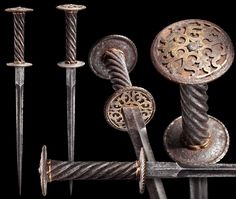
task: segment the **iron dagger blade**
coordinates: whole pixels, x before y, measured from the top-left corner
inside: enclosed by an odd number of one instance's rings
[[[220,177],[236,177],[236,164],[214,164],[205,166],[197,167],[182,167],[176,163],[174,162],[147,162],[146,171],[146,177],[149,178],[196,178],[194,179],[199,178]],[[194,185],[197,182],[193,182]],[[202,183],[206,184],[205,182]]]
[[[66,70],[66,77],[67,95],[67,130],[68,148],[68,160],[70,161],[74,161],[74,151],[75,133],[75,97],[76,79],[76,69],[74,68],[69,68],[67,69]],[[70,194],[72,194],[73,185],[73,181],[70,181],[70,186],[69,184],[70,190]]]
[[[200,178],[196,177],[198,178],[191,178],[189,179],[190,193],[190,199],[207,199],[208,197],[208,182],[207,178]]]
[[[138,107],[123,107],[123,111],[125,120],[127,126],[128,132],[130,136],[135,149],[136,155],[140,152],[141,147],[143,147],[148,161],[155,161],[155,159],[151,146],[149,142],[145,124],[143,120],[142,115]],[[154,179],[151,179],[147,181],[147,188],[152,191],[149,191],[153,194],[149,196],[153,197],[151,198],[156,198],[157,196],[161,199],[165,199],[167,198],[165,192],[161,179],[157,178]]]
[[[24,90],[24,67],[16,67],[15,70],[15,81],[16,101],[16,136],[17,156],[17,166],[18,178],[19,194],[21,195],[22,175],[22,169],[23,149],[23,110]]]

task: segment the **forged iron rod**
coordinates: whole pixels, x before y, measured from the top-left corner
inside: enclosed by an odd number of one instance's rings
[[[149,141],[145,124],[144,123],[142,116],[138,107],[123,107],[124,117],[125,115],[125,120],[128,130],[128,132],[131,138],[132,142],[137,144],[143,147],[146,157],[148,161],[155,162],[155,158]],[[146,184],[151,182],[156,186],[152,187],[158,190],[156,190],[159,194],[159,198],[166,198],[165,191],[162,182],[159,178],[154,178],[156,179],[147,180]],[[136,148],[136,153],[141,149]]]
[[[209,119],[209,117],[207,113],[208,109],[207,102],[208,97],[206,92],[208,88],[207,84],[191,85],[185,85],[181,84],[180,87],[181,102],[182,114],[183,136],[183,140],[186,145],[194,150],[199,150],[206,145],[207,145],[210,139],[210,136],[207,123]],[[208,188],[207,184],[208,184],[207,178],[189,178],[190,194],[190,199],[208,199]]]
[[[61,161],[49,160],[48,163],[51,170],[50,172],[49,179],[51,181],[55,181],[76,180],[133,180],[137,178],[137,163],[135,162],[65,162]]]
[[[207,123],[209,119],[209,117],[207,113],[208,109],[207,101],[208,99],[207,91],[208,87],[207,84],[191,85],[187,85],[181,84],[180,86],[181,106],[182,114],[183,136],[183,140],[187,147],[189,147],[195,150],[196,150],[200,149],[205,147],[204,146],[208,144],[210,137],[210,135],[208,129],[208,125]]]
[[[191,178],[189,179],[190,187],[190,198],[193,199],[207,199],[208,197],[208,182],[207,178],[202,178],[202,177],[200,178]]]
[[[183,167],[178,164],[174,162],[147,162],[146,165],[146,179],[158,177],[159,178],[191,178],[197,180],[200,178],[202,179],[207,178],[213,178],[217,177],[221,178],[226,177],[236,177],[236,164],[213,164],[204,166],[192,167]]]
[[[80,10],[85,9],[85,6],[75,5],[71,4],[67,4],[65,5],[61,5],[57,7],[59,9],[65,11],[65,37],[66,41],[65,45],[66,51],[66,61],[58,64],[59,66],[67,68],[66,69],[66,76],[67,98],[67,131],[68,153],[68,160],[70,161],[74,161],[74,157],[75,127],[75,112],[76,78],[76,67],[79,67],[83,65],[83,63],[77,61],[76,58],[76,53],[77,47],[76,49],[77,35],[77,12]],[[72,195],[73,185],[73,181],[70,181],[70,195]]]
[[[194,186],[198,186],[199,178],[203,176],[206,177],[236,177],[236,164],[214,164],[205,166],[197,167],[182,167],[174,162],[146,162],[143,151],[141,152],[139,161],[131,162],[92,162],[94,161],[84,162],[80,161],[76,162],[62,161],[47,159],[47,153],[46,146],[43,146],[42,150],[40,163],[39,170],[41,183],[42,193],[45,196],[47,193],[47,183],[55,181],[78,180],[140,180],[142,175],[146,179],[167,178],[187,178],[191,177],[193,180]]]
[[[208,109],[207,101],[208,99],[207,91],[209,86],[206,84],[188,85],[180,84],[181,107],[182,111],[183,141],[186,145],[194,150],[199,150],[208,144],[210,140],[210,135],[208,129],[208,124],[209,117],[207,113]],[[207,178],[189,178],[190,194],[190,199],[208,199],[208,182]]]
[[[212,81],[223,75],[230,67],[233,61],[234,55],[234,50],[231,40],[225,31],[215,24],[205,20],[195,19],[189,19],[176,22],[168,26],[158,33],[152,44],[151,52],[153,64],[160,73],[167,78],[180,84],[182,116],[174,120],[167,128],[164,135],[164,144],[167,152],[173,160],[183,165],[194,166],[211,164],[216,163],[222,159],[228,150],[229,144],[229,137],[228,132],[224,125],[217,119],[207,114],[208,109],[207,102],[208,97],[206,92],[208,88],[207,83]],[[190,199],[207,199],[207,179],[190,179]],[[215,54],[209,53],[204,53],[206,48]],[[222,48],[215,48],[216,43]],[[206,39],[209,43],[205,44]]]
[[[104,56],[104,61],[108,70],[108,74],[109,74],[113,89],[116,90],[132,86],[129,76],[126,64],[124,53],[121,51],[113,48],[107,51],[106,52]],[[155,160],[150,144],[148,140],[147,134],[141,137],[147,136],[145,138],[145,139],[140,138],[140,136],[138,126],[130,126],[134,123],[136,123],[137,121],[133,121],[136,116],[132,113],[131,118],[127,119],[127,117],[130,117],[130,112],[131,114],[132,110],[128,108],[124,108],[124,117],[125,117],[129,135],[131,139],[137,158],[139,156],[140,150],[143,147],[148,160],[149,161],[155,161]],[[155,199],[159,198],[162,199],[166,199],[166,196],[164,188],[161,180],[156,178],[157,179],[151,179],[146,182],[149,193],[151,199]],[[138,121],[139,123],[143,122],[143,120],[141,115],[141,121]],[[138,107],[136,113],[140,114]],[[145,124],[143,123],[145,128]]]
[[[16,109],[16,140],[17,162],[18,184],[19,189],[19,193],[21,196],[22,178],[22,171],[23,149],[23,108],[24,102],[23,104],[24,98],[24,67],[30,66],[33,64],[27,63],[25,62],[24,57],[24,37],[25,17],[25,13],[29,11],[33,11],[34,10],[27,8],[17,7],[15,8],[9,8],[5,10],[5,11],[14,13],[13,14],[14,30],[14,62],[12,63],[7,63],[7,66],[10,66],[15,67],[15,87]]]

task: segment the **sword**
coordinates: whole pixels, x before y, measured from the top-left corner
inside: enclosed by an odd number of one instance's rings
[[[90,66],[94,73],[103,78],[110,79],[113,88],[115,92],[108,100],[105,107],[105,116],[107,121],[112,127],[122,131],[127,131],[130,137],[137,157],[138,157],[141,149],[143,147],[149,161],[154,161],[155,159],[147,137],[144,139],[140,139],[139,130],[137,126],[133,126],[133,122],[135,115],[131,115],[131,122],[128,121],[130,111],[124,108],[134,106],[142,108],[142,112],[145,118],[145,123],[150,121],[155,111],[155,104],[154,100],[149,92],[142,88],[132,86],[128,71],[131,71],[135,65],[137,60],[137,51],[135,46],[131,40],[123,36],[117,35],[110,35],[97,42],[90,52],[89,59]],[[161,179],[153,179],[148,181],[147,182],[147,188],[151,199],[166,199],[165,191]],[[144,186],[141,186],[140,193],[144,192]],[[144,120],[141,115],[141,120],[140,123]]]
[[[146,184],[150,180],[158,179],[163,178],[192,178],[196,180],[202,177],[236,177],[236,164],[214,164],[205,166],[193,167],[183,167],[178,164],[174,162],[146,162],[144,154],[142,156],[143,150],[140,151],[140,157],[138,161],[132,162],[97,162],[91,161],[85,162],[81,161],[75,162],[66,161],[62,161],[47,159],[47,151],[46,146],[43,146],[42,150],[40,163],[39,168],[41,188],[44,196],[47,194],[47,183],[55,181],[80,180],[138,180],[145,184],[145,179],[147,179]]]
[[[19,193],[21,196],[22,178],[22,170],[23,148],[23,111],[24,89],[24,68],[27,67],[31,66],[33,64],[25,62],[24,57],[24,33],[25,17],[25,13],[31,11],[33,11],[33,9],[26,8],[20,7],[17,7],[13,8],[9,8],[4,11],[13,13],[14,29],[14,62],[12,63],[7,63],[7,66],[15,67],[15,86],[16,108],[16,139],[17,161],[17,165],[18,181]]]
[[[66,76],[67,98],[67,130],[68,152],[68,157],[69,161],[74,161],[74,157],[75,123],[75,111],[76,77],[76,69],[77,67],[81,67],[86,63],[79,61],[76,60],[76,49],[77,17],[77,12],[86,8],[86,7],[82,5],[66,4],[64,5],[57,6],[57,9],[62,10],[65,12],[66,29],[66,60],[67,61],[58,63],[58,66],[65,68],[66,68]],[[74,182],[70,181],[70,195],[72,195],[73,183]]]

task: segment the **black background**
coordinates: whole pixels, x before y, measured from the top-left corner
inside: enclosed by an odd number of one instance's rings
[[[133,85],[144,87],[151,92],[157,102],[157,110],[154,118],[147,126],[152,147],[158,161],[171,161],[165,152],[162,142],[163,133],[168,124],[174,119],[180,115],[180,109],[178,85],[167,80],[154,69],[150,59],[150,46],[156,34],[163,28],[173,22],[184,19],[197,18],[208,20],[221,26],[229,35],[235,45],[236,36],[233,6],[225,0],[219,4],[204,1],[180,2],[159,1],[149,0],[143,1],[113,0],[115,1],[101,0],[62,1],[58,0],[43,1],[35,0],[0,0],[0,66],[0,109],[1,171],[1,179],[0,194],[7,194],[7,198],[19,198],[17,180],[15,141],[15,108],[14,69],[6,66],[7,62],[13,61],[13,24],[11,14],[3,12],[8,7],[23,6],[33,8],[35,12],[27,14],[25,32],[25,60],[34,63],[32,67],[26,69],[25,84],[24,133],[24,148],[22,198],[42,198],[39,181],[38,168],[42,144],[48,146],[48,158],[62,160],[67,160],[66,119],[66,101],[65,70],[57,66],[57,62],[64,60],[65,56],[64,43],[64,12],[54,9],[58,5],[68,3],[86,4],[87,9],[78,13],[78,51],[77,58],[86,62],[84,67],[77,69],[76,112],[76,160],[93,161],[134,161],[135,157],[131,143],[127,134],[114,129],[107,124],[103,116],[103,106],[107,99],[113,92],[110,82],[99,78],[92,73],[87,63],[88,51],[98,39],[110,34],[119,34],[127,36],[136,44],[139,54],[138,63],[130,75]],[[223,122],[228,129],[231,140],[229,151],[221,162],[236,163],[236,140],[234,120],[235,106],[235,79],[236,71],[234,63],[231,68],[224,76],[209,84],[209,114],[214,116]],[[81,182],[74,182],[74,192],[72,198],[148,198],[147,192],[143,195],[138,195],[138,182]],[[233,196],[234,190],[229,186],[235,186],[236,178],[224,179],[209,179],[209,198],[218,198],[223,193],[226,199]],[[188,198],[188,179],[179,179],[169,180],[163,180],[168,198]],[[69,198],[69,189],[68,182],[55,182],[48,185],[48,193],[47,198]]]

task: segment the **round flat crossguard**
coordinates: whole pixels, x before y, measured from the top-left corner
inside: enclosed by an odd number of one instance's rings
[[[119,130],[123,131],[127,131],[127,129],[124,118],[122,108],[125,107],[130,107],[135,106],[139,107],[141,113],[144,121],[146,125],[151,119],[152,119],[155,112],[156,108],[155,102],[151,94],[146,90],[140,87],[137,87],[133,86],[131,87],[127,87],[116,91],[108,100],[105,106],[105,111],[104,111],[107,122],[113,127]]]
[[[134,44],[131,40],[124,36],[118,35],[110,35],[103,38],[97,42],[91,50],[89,54],[89,64],[93,72],[98,76],[104,79],[110,79],[109,74],[109,70],[106,66],[105,62],[104,61],[104,57],[105,53],[111,49],[115,49],[119,50],[124,54],[126,62],[127,69],[129,72],[133,69],[136,64],[137,60],[137,50]]]
[[[207,83],[214,80],[224,74],[230,67],[233,61],[234,55],[232,42],[226,32],[218,26],[208,21],[196,19],[190,19],[177,22],[170,25],[163,29],[154,39],[151,49],[151,58],[156,69],[169,80],[184,84],[198,84]]]
[[[169,80],[176,82],[180,84],[180,88],[182,116],[174,120],[167,128],[164,135],[164,144],[167,152],[173,160],[183,165],[191,166],[195,166],[215,163],[221,160],[227,152],[229,145],[229,136],[226,128],[219,120],[207,114],[208,109],[207,102],[208,97],[206,93],[208,88],[207,83],[216,79],[225,73],[230,67],[233,61],[234,55],[232,42],[226,32],[216,25],[208,21],[196,19],[190,19],[177,22],[170,25],[163,29],[154,39],[151,49],[151,58],[156,69]]]

